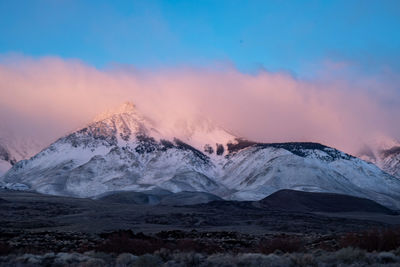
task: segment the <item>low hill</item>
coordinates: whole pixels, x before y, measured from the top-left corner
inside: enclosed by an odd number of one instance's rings
[[[308,192],[284,189],[276,192],[258,202],[262,207],[274,210],[281,210],[299,212],[368,212],[386,214],[393,214],[395,212],[371,200],[347,195],[331,193]]]

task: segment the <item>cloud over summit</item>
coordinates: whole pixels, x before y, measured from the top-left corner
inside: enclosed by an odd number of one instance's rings
[[[81,126],[106,109],[116,106],[126,101],[133,101],[140,111],[156,120],[166,123],[200,116],[210,118],[221,126],[249,139],[266,142],[305,141],[315,141],[339,148],[353,154],[366,142],[377,135],[400,138],[400,104],[399,75],[388,70],[375,75],[367,75],[357,70],[350,64],[322,64],[320,69],[312,79],[297,79],[287,73],[262,71],[253,75],[242,73],[230,67],[216,69],[183,67],[148,70],[130,68],[112,68],[100,70],[76,60],[65,60],[55,57],[46,57],[35,59],[25,57],[5,56],[0,61],[0,124],[3,129],[9,128],[41,139],[45,142],[49,142],[64,134]]]

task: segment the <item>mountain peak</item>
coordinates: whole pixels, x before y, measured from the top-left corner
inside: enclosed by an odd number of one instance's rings
[[[120,108],[128,109],[131,110],[136,108],[134,107],[136,107],[134,103],[130,101],[128,101],[124,102],[121,106],[120,104]]]
[[[134,103],[129,101],[128,101],[126,102],[125,102],[121,105],[115,108],[110,109],[96,116],[94,119],[95,123],[97,121],[101,121],[108,118],[113,116],[116,115],[127,113],[132,113],[136,112],[136,107]]]

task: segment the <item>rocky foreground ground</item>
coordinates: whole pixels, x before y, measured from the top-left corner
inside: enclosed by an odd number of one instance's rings
[[[129,230],[123,230],[104,233],[44,232],[36,232],[16,231],[0,233],[0,266],[348,266],[379,266],[383,265],[394,266],[400,266],[400,229],[386,228],[353,233],[331,234],[291,234],[279,233],[259,235],[253,235],[236,232],[199,232],[194,230],[190,231],[164,231],[152,234],[135,233]]]
[[[19,255],[11,255],[0,258],[0,266],[109,266],[182,266],[252,266],[256,267],[261,266],[399,266],[400,262],[400,252],[398,251],[369,253],[362,250],[350,248],[346,248],[335,252],[316,251],[312,253],[276,253],[268,254],[252,253],[230,254],[223,253],[209,255],[198,253],[186,253],[163,251],[159,251],[153,254],[146,254],[139,257],[129,253],[123,253],[118,255],[102,253],[92,251],[84,253],[49,253],[42,255],[27,254]]]
[[[296,210],[290,211],[274,210],[270,201],[268,208],[249,202],[216,202],[193,205],[141,205],[93,200],[49,196],[26,192],[16,192],[2,191],[0,197],[0,266],[347,266],[379,266],[383,265],[400,266],[400,233],[398,213],[325,212],[321,209],[317,212]]]

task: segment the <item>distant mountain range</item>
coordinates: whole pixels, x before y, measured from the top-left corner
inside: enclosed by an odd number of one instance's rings
[[[165,190],[175,193],[185,191],[209,193],[228,200],[259,200],[281,189],[290,189],[315,192],[338,193],[371,199],[390,208],[400,209],[400,180],[389,173],[397,175],[396,163],[388,163],[394,170],[385,172],[375,165],[332,148],[316,143],[275,143],[269,144],[252,142],[237,137],[203,118],[167,126],[161,126],[142,115],[132,103],[126,103],[114,111],[106,112],[84,127],[61,138],[31,158],[11,163],[8,155],[8,161],[12,167],[0,180],[6,188],[33,190],[48,194],[84,197],[95,197],[115,191],[132,191]],[[392,154],[391,159],[395,162],[399,155],[396,149]]]

